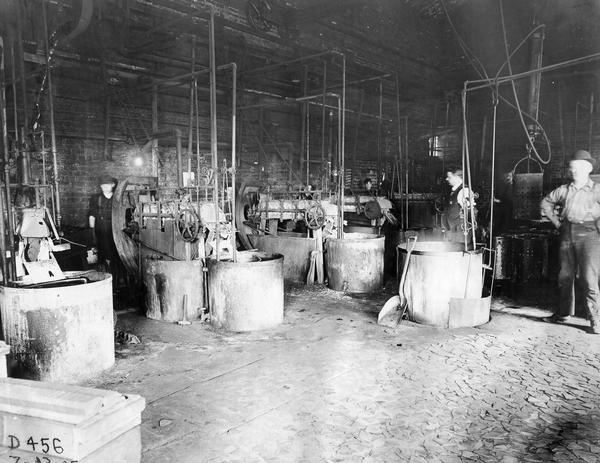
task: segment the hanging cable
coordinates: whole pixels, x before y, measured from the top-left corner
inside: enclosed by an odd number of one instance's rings
[[[551,147],[548,139],[547,138],[548,157],[544,160],[540,155],[534,145],[533,137],[530,135],[523,117],[523,113],[521,109],[515,83],[514,80],[511,80],[511,85],[521,124],[527,136],[528,143],[536,158],[541,164],[546,165],[550,163],[551,159]],[[503,4],[502,0],[499,0],[500,15],[503,34],[504,47],[507,59],[506,63],[511,77],[513,74],[508,44],[504,13]],[[536,119],[536,124],[538,128],[542,128]]]

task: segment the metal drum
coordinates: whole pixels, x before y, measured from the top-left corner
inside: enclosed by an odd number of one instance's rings
[[[204,289],[202,265],[201,261],[175,261],[146,257],[144,260],[143,271],[144,297],[147,317],[152,319],[171,322],[198,319],[204,304]]]
[[[233,331],[251,331],[269,328],[280,324],[283,319],[284,299],[283,256],[278,254],[270,255],[248,251],[238,253],[238,262],[226,261],[208,260],[208,291],[211,322],[215,327]]]
[[[513,262],[512,239],[511,235],[501,235],[494,238],[495,259],[494,264],[494,278],[497,280],[510,280],[513,275]]]
[[[448,328],[450,317],[450,300],[454,298],[467,299],[481,299],[483,286],[482,267],[482,250],[464,252],[464,245],[458,242],[437,242],[417,242],[411,254],[404,289],[404,293],[408,302],[409,317],[413,321],[424,324]],[[406,242],[398,246],[399,252],[405,260],[407,253]]]
[[[299,283],[305,282],[309,268],[311,256],[311,252],[317,250],[317,243],[315,238],[291,236],[283,233],[277,236],[263,235],[249,235],[250,242],[259,250],[269,254],[280,254],[284,256],[283,269],[284,277],[284,281]]]
[[[383,236],[347,233],[343,239],[329,238],[326,243],[326,270],[328,277],[328,286],[337,291],[345,291],[351,293],[368,293],[379,289],[383,286],[384,270],[384,248],[385,240]]]
[[[8,362],[15,367],[10,376],[18,376],[36,380],[69,383],[79,382],[93,377],[114,364],[113,303],[111,274],[95,272],[64,272],[70,280],[66,282],[56,281],[44,287],[0,287],[0,312],[2,319],[2,330],[5,341],[12,347]]]
[[[538,282],[548,278],[549,272],[549,241],[546,235],[542,234],[528,233],[514,235],[512,239],[513,247],[514,274],[513,279],[518,283]]]

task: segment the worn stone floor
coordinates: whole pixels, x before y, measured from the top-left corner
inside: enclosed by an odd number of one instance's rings
[[[119,326],[138,335],[143,343],[121,348],[115,367],[87,384],[142,395],[148,400],[141,427],[143,463],[184,462],[538,462],[600,461],[600,337],[586,333],[586,321],[579,319],[567,325],[551,325],[538,320],[549,313],[545,297],[531,296],[524,307],[507,298],[494,298],[491,322],[481,327],[448,331],[404,322],[395,329],[376,325],[376,315],[389,293],[356,299],[318,286],[287,288],[284,325],[269,331],[247,334],[218,332],[201,323],[184,326],[153,321],[133,314],[120,318]]]

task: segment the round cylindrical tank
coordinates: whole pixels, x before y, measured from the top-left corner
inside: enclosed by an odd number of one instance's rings
[[[250,235],[249,238],[253,245],[259,250],[268,254],[280,254],[284,256],[283,269],[285,281],[300,283],[305,283],[310,264],[311,256],[311,252],[317,250],[317,243],[315,238],[302,237],[296,236],[283,232],[276,236],[268,235]]]
[[[114,364],[114,343],[112,278],[110,274],[95,272],[64,272],[69,279],[35,287],[0,287],[0,311],[4,339],[12,348],[8,357],[11,375],[37,380],[67,383],[74,383],[91,378]]]
[[[424,324],[442,327],[448,327],[450,312],[450,298],[457,298],[472,299],[481,298],[483,285],[482,268],[482,254],[480,250],[465,252],[463,244],[459,243],[439,242],[417,242],[411,254],[403,290],[408,302],[409,318],[413,321]],[[407,243],[398,246],[401,257],[406,260],[407,252]]]
[[[238,254],[238,261],[219,261],[212,259],[207,261],[208,273],[208,296],[211,322],[215,327],[233,331],[251,331],[269,328],[280,324],[283,319],[284,301],[283,256],[279,254],[272,255],[248,252]]]
[[[175,261],[145,257],[143,271],[144,297],[147,317],[152,319],[171,322],[198,319],[204,304],[204,291],[202,262],[198,260],[190,261]]]
[[[368,293],[377,290],[383,286],[384,272],[384,248],[385,240],[383,236],[347,233],[342,239],[329,238],[326,243],[326,272],[328,276],[328,285],[332,290],[354,293]]]

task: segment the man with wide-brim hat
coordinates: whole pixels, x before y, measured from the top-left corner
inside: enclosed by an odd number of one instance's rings
[[[543,320],[551,322],[565,322],[574,314],[575,301],[574,292],[575,275],[579,275],[584,290],[592,334],[600,334],[600,293],[598,281],[600,270],[600,235],[598,225],[600,221],[600,185],[591,180],[590,175],[597,164],[595,160],[586,150],[577,150],[569,161],[569,171],[572,181],[550,192],[541,202],[542,213],[560,230],[560,270],[558,279],[560,295],[558,307],[553,315]]]

